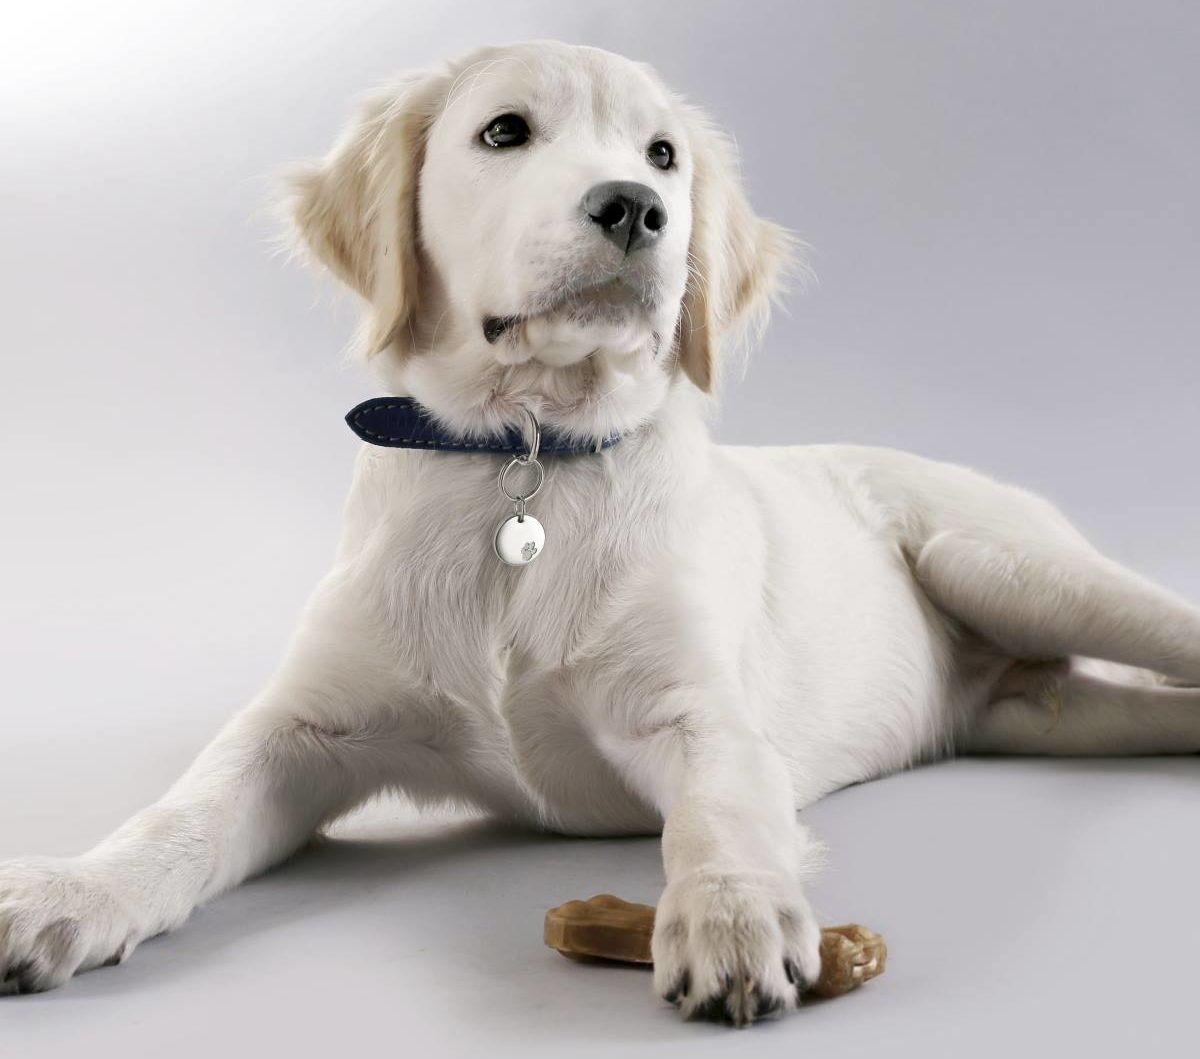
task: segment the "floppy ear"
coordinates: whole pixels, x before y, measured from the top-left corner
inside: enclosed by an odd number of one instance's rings
[[[706,393],[713,390],[717,344],[748,326],[760,330],[765,326],[772,298],[777,292],[782,272],[792,259],[794,239],[786,229],[756,217],[744,194],[734,145],[700,113],[690,109],[689,134],[693,164],[691,200],[693,215],[689,254],[689,277],[678,327],[678,356],[680,366],[693,383]]]
[[[417,190],[426,134],[441,96],[441,78],[427,73],[408,76],[367,98],[324,161],[294,170],[288,177],[287,209],[294,228],[313,257],[367,301],[369,310],[361,338],[369,356],[393,345],[403,353],[411,343],[408,325],[417,305]]]

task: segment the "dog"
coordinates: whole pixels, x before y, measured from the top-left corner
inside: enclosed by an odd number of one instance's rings
[[[1200,611],[1100,555],[1048,501],[963,468],[893,451],[849,446],[738,448],[713,444],[707,425],[722,364],[761,325],[796,246],[787,231],[755,215],[742,189],[731,141],[644,66],[597,49],[539,42],[484,49],[373,94],[325,159],[291,173],[286,209],[305,249],[365,302],[361,343],[390,395],[408,399],[451,451],[365,445],[357,460],[339,549],[274,676],[162,799],[77,859],[24,858],[0,864],[0,992],[50,990],[82,970],[124,961],[143,939],[177,927],[198,904],[288,857],[322,827],[380,791],[397,790],[421,805],[454,802],[533,828],[581,836],[661,833],[666,882],[653,934],[654,990],[683,1014],[744,1024],[795,1008],[819,972],[819,929],[803,890],[819,852],[796,813],[832,790],[958,753],[1169,754],[1200,752]],[[516,520],[519,538],[536,522],[545,534],[508,555],[498,529]],[[522,444],[508,457],[493,439],[516,436]]]

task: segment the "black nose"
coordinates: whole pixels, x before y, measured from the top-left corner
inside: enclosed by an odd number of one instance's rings
[[[612,181],[595,185],[584,196],[582,205],[591,220],[601,228],[605,236],[627,254],[643,246],[653,244],[666,226],[667,216],[663,202],[654,190],[643,184],[627,181]]]

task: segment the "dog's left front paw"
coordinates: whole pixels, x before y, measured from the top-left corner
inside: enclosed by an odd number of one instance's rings
[[[652,941],[656,993],[677,1007],[685,1017],[722,1020],[740,1026],[796,1007],[803,992],[819,978],[821,931],[798,883],[778,873],[695,873],[668,885],[660,901]]]

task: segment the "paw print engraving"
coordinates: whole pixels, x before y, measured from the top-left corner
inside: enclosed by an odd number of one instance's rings
[[[533,541],[527,541],[522,548],[521,553],[523,560],[527,562],[531,561],[538,552],[538,545]]]

